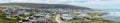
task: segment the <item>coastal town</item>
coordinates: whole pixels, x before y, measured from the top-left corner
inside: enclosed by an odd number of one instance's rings
[[[108,23],[112,21],[107,21],[107,20],[106,21],[102,19],[99,19],[100,17],[98,17],[107,14],[107,13],[104,12],[99,12],[99,11],[85,10],[84,8],[82,11],[81,9],[46,8],[46,9],[40,8],[38,9],[38,8],[20,7],[20,6],[0,6],[0,20],[1,20],[1,22],[0,23],[102,23],[102,22],[104,23]],[[93,21],[93,22],[90,21]],[[97,18],[97,19],[96,19]],[[3,21],[2,21],[3,20]],[[104,21],[104,22],[103,22]]]

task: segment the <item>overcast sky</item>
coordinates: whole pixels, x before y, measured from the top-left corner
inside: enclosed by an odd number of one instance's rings
[[[67,4],[79,6],[83,6],[92,8],[103,9],[120,9],[120,0],[0,0],[0,3],[4,3],[13,2],[22,2],[26,3],[24,2],[29,3],[41,3],[54,4]]]

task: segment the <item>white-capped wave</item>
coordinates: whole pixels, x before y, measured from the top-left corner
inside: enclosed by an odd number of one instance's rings
[[[102,16],[104,19],[112,21],[120,21],[120,12],[110,12],[108,15]]]

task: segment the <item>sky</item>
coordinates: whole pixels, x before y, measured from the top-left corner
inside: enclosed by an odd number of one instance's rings
[[[120,8],[120,0],[0,0],[0,3],[4,3],[13,2],[17,2],[30,3],[40,3],[53,4],[67,4],[71,5],[80,6],[92,8],[97,9],[120,9],[119,6]]]

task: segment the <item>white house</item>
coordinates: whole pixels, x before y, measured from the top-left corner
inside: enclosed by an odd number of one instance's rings
[[[62,19],[67,20],[72,20],[73,18],[73,17],[67,14],[63,14],[62,17]]]

